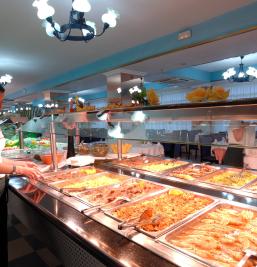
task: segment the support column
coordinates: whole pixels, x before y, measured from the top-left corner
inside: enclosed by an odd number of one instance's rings
[[[113,103],[120,104],[118,103],[125,104],[129,104],[131,101],[131,96],[129,92],[130,87],[139,86],[141,83],[141,79],[145,74],[145,73],[133,71],[126,69],[119,69],[114,71],[106,73],[105,74],[107,78],[107,91],[108,103],[111,104],[115,104]],[[117,90],[119,88],[123,89],[120,95]]]

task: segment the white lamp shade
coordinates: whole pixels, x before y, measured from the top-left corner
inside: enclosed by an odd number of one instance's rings
[[[257,70],[253,67],[249,67],[247,71],[246,70],[247,75],[253,76],[253,77],[257,78]]]
[[[86,29],[82,29],[83,36],[85,36],[85,37],[89,34],[91,33]]]
[[[11,81],[13,77],[7,74],[5,74],[5,75],[0,77],[0,83],[11,83]]]
[[[46,26],[46,32],[49,37],[54,37],[54,29],[50,23],[49,22]]]
[[[86,24],[91,27],[93,28],[95,33],[93,34],[96,34],[96,24],[94,22],[90,21],[86,21]]]
[[[79,12],[89,12],[91,10],[91,6],[89,2],[87,1],[89,0],[74,0],[73,4],[72,5],[73,9]]]
[[[55,13],[55,9],[51,6],[47,4],[48,0],[35,0],[32,5],[32,6],[37,8],[38,10],[37,15],[39,19],[44,20],[49,17],[53,16]]]
[[[105,23],[110,24],[108,25],[112,28],[116,27],[117,23],[117,19],[118,15],[114,10],[108,10],[108,12],[104,14],[103,14],[102,18],[102,22]]]

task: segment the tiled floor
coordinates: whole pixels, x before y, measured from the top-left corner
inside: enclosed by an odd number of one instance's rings
[[[29,230],[22,224],[20,222],[15,216],[9,214],[8,219],[8,247],[9,253],[8,258],[9,262],[8,266],[11,267],[61,267],[63,266],[59,260],[48,249],[45,245],[29,232]]]

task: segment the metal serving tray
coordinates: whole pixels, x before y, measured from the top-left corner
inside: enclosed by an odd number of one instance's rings
[[[90,190],[87,190],[83,192],[80,192],[76,194],[74,194],[74,197],[78,199],[80,201],[92,207],[100,205],[105,205],[105,203],[101,203],[101,204],[94,202],[92,202],[86,199],[82,198],[83,194],[87,192],[90,194],[95,194],[96,192],[96,190],[104,190],[108,189],[109,191],[114,190],[119,187],[125,185],[130,184],[141,181],[146,183],[155,185],[159,187],[158,189],[151,191],[153,192],[144,193],[138,196],[132,197],[131,200],[132,201],[143,198],[148,195],[166,190],[166,186],[153,182],[140,179],[136,178],[131,178],[123,182],[118,184],[106,186],[101,187]],[[119,206],[118,205],[110,203],[110,205],[108,205],[109,209],[115,207]],[[122,195],[119,196],[122,197]]]
[[[187,179],[182,177],[176,176],[177,175],[173,173],[179,170],[183,171],[184,169],[185,171],[189,168],[201,165],[203,165],[203,164],[189,164],[187,165],[183,165],[185,166],[175,168],[171,170],[169,170],[163,173],[163,175],[168,176],[166,177],[171,178],[173,177],[187,181],[198,181],[203,178],[209,175],[215,174],[218,170],[221,170],[221,168],[219,167],[208,165],[209,166],[214,170],[210,173],[202,175],[200,175],[197,177],[190,176],[193,178],[191,179]]]
[[[179,189],[174,187],[169,187],[168,189],[162,192],[151,194],[143,198],[133,201],[105,211],[105,214],[115,220],[121,223],[126,221],[124,221],[119,219],[113,215],[114,210],[115,211],[119,208],[131,206],[143,201],[146,201],[154,198],[162,194],[168,193],[167,192],[172,189],[177,190],[179,190],[185,192],[190,193],[200,198],[204,198],[213,201],[205,207],[196,212],[189,215],[183,219],[172,225],[162,230],[155,232],[149,232],[142,229],[136,226],[134,227],[137,231],[142,233],[152,238],[157,238],[162,235],[174,228],[175,228],[194,217],[203,210],[204,210],[211,205],[217,201],[216,198],[206,195],[200,194],[202,193],[197,193],[186,190]]]
[[[212,174],[205,176],[197,180],[200,182],[206,183],[209,184],[216,186],[219,186],[230,189],[241,189],[248,186],[249,185],[256,181],[257,181],[257,177],[250,181],[239,187],[235,186],[230,186],[217,183],[213,183],[207,180],[215,176],[223,173],[224,172],[229,171],[238,172],[239,175],[241,171],[242,170],[235,168],[224,168],[226,169],[221,169]],[[245,171],[253,173],[255,175],[257,175],[257,172],[256,172],[249,170],[245,170]]]
[[[162,160],[162,158],[153,156],[137,156],[127,159],[122,159],[121,161],[115,160],[110,163],[113,165],[120,166],[124,167],[135,168],[136,165],[140,165],[145,164]],[[136,163],[136,162],[138,160],[142,162]]]
[[[162,236],[158,238],[157,242],[159,242],[163,244],[172,249],[174,249],[195,259],[209,266],[221,267],[219,266],[214,264],[207,259],[206,259],[186,250],[186,249],[180,247],[170,243],[169,240],[174,240],[179,233],[184,231],[189,227],[195,224],[209,213],[213,211],[218,208],[225,207],[230,207],[237,210],[250,210],[254,212],[255,213],[257,213],[257,207],[247,206],[249,205],[239,203],[237,202],[227,201],[223,200],[225,201],[219,201],[213,204],[214,205],[210,205],[205,209],[200,212],[195,216],[185,222],[181,224],[177,227],[172,229],[168,232]],[[199,229],[201,229],[200,226]]]
[[[157,174],[164,174],[174,169],[181,168],[182,166],[184,167],[190,164],[190,163],[185,161],[173,159],[163,159],[161,160],[160,160],[144,164],[138,165],[135,166],[134,169],[141,170],[145,171],[146,172]],[[145,169],[145,167],[152,165],[164,164],[166,162],[172,162],[175,161],[179,163],[181,163],[181,165],[173,167],[171,167],[162,171],[154,171]]]
[[[62,171],[54,172],[47,173],[43,174],[44,180],[42,180],[42,182],[48,185],[50,185],[53,183],[60,182],[71,179],[76,178],[83,177],[83,178],[94,174],[78,173],[81,171],[79,170],[95,169],[96,171],[96,173],[95,174],[100,173],[105,171],[94,167],[89,166],[91,167],[87,167],[72,169],[67,169]],[[58,176],[60,177],[60,179],[56,178],[53,177]]]
[[[249,183],[241,189],[244,189],[242,190],[249,192],[253,194],[257,194],[257,189],[255,190],[251,190],[251,187],[255,185],[256,187],[257,185],[257,179],[253,180],[253,181]]]
[[[65,193],[71,196],[72,196],[72,192],[81,192],[86,190],[90,190],[92,189],[102,187],[100,186],[90,188],[86,187],[74,188],[69,188],[69,185],[71,185],[77,182],[82,182],[86,179],[87,180],[93,180],[101,176],[109,176],[109,177],[114,179],[118,179],[119,181],[112,184],[117,184],[130,178],[129,177],[129,176],[122,175],[114,173],[108,172],[101,172],[101,173],[90,175],[78,178],[65,180],[65,181],[51,183],[51,186],[63,193]]]

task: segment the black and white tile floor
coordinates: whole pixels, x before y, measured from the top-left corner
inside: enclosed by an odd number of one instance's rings
[[[14,215],[8,215],[8,248],[9,252],[8,259],[9,263],[8,266],[11,267],[64,267],[61,263],[51,251],[40,241],[34,236],[30,232]]]

